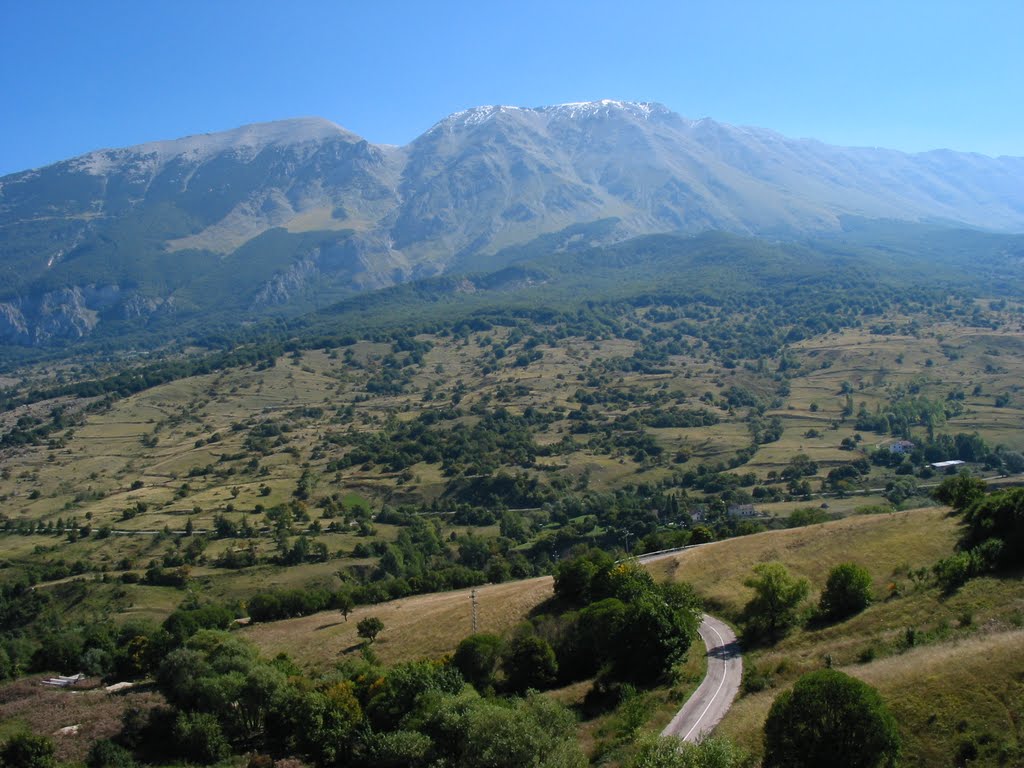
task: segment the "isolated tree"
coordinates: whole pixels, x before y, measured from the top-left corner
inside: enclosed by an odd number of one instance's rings
[[[343,616],[346,622],[349,615],[355,606],[355,602],[353,596],[347,591],[340,591],[335,597],[336,606]]]
[[[865,568],[853,563],[845,563],[837,566],[830,571],[825,588],[820,598],[819,609],[822,615],[832,620],[839,620],[853,615],[865,609],[871,603],[871,576]]]
[[[764,727],[764,768],[887,768],[896,764],[900,748],[900,740],[896,723],[876,690],[862,681],[835,670],[826,669],[807,674],[800,678],[792,689],[779,695],[772,706]]]
[[[773,639],[783,634],[798,622],[800,605],[806,598],[809,592],[809,584],[806,579],[793,577],[782,563],[776,562],[758,564],[753,570],[755,575],[745,581],[745,585],[754,590],[754,597],[745,605],[744,616],[747,632],[752,635]]]
[[[357,632],[358,636],[368,640],[372,644],[376,637],[384,628],[384,623],[379,618],[371,616],[360,620],[357,625]]]

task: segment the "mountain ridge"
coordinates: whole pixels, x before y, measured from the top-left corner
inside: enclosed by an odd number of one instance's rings
[[[96,151],[0,179],[0,343],[41,344],[75,339],[122,321],[136,324],[216,310],[233,313],[238,322],[278,311],[300,312],[319,301],[475,266],[475,262],[537,238],[600,222],[616,223],[588,230],[594,246],[660,232],[695,233],[708,230],[787,238],[842,229],[843,216],[952,224],[998,231],[1024,232],[1024,158],[992,158],[943,150],[914,154],[882,149],[834,147],[811,139],[791,139],[769,130],[682,117],[658,103],[605,100],[538,107],[482,106],[451,114],[402,147],[374,144],[326,119],[311,117],[252,124],[227,131]]]

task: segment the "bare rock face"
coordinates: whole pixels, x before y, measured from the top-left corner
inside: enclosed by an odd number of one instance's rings
[[[0,304],[0,341],[12,344],[31,344],[32,337],[29,331],[28,324],[24,315],[15,303],[7,302]]]
[[[169,315],[233,322],[256,319],[265,312],[303,311],[319,300],[458,269],[472,272],[502,249],[607,220],[615,225],[592,230],[592,244],[605,244],[644,234],[714,230],[784,238],[839,229],[845,216],[949,223],[1002,231],[1024,232],[1024,158],[994,158],[944,151],[910,154],[879,149],[834,147],[758,129],[684,118],[655,103],[601,101],[532,108],[486,105],[448,116],[405,147],[377,146],[323,119],[307,118],[246,126],[226,132],[93,152],[57,164],[0,178],[0,342],[22,344],[65,343],[103,330],[158,323]]]

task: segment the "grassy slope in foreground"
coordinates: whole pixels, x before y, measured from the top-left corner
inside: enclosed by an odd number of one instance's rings
[[[754,563],[777,558],[820,585],[831,566],[865,552],[873,561],[881,584],[899,563],[909,561],[914,566],[927,565],[950,552],[956,537],[955,522],[937,508],[878,516],[857,516],[817,526],[759,534],[713,543],[647,566],[657,578],[691,581],[713,610],[720,610],[725,617],[735,618],[747,597],[742,583]],[[362,617],[373,615],[383,619],[386,628],[375,643],[375,651],[388,663],[440,655],[453,651],[459,641],[472,632],[470,589],[419,596],[357,608],[345,622],[338,612],[324,612],[305,617],[255,625],[243,632],[268,655],[284,651],[301,663],[328,663],[359,642],[355,626]],[[550,576],[479,588],[480,631],[500,632],[526,617],[529,611],[553,593]]]
[[[763,723],[773,699],[805,672],[822,667],[829,655],[834,665],[877,686],[899,722],[904,741],[904,765],[960,765],[968,755],[977,754],[971,765],[1012,765],[1020,756],[1024,710],[1024,636],[1019,628],[1024,616],[1024,582],[1019,575],[974,579],[950,597],[942,595],[935,587],[914,583],[907,572],[928,566],[951,552],[957,535],[956,519],[938,507],[880,516],[859,516],[812,527],[765,533],[710,545],[650,566],[660,576],[689,581],[724,615],[735,619],[751,592],[741,584],[756,563],[776,559],[812,582],[811,600],[816,600],[830,568],[840,562],[857,561],[871,572],[878,601],[861,614],[838,624],[797,630],[773,647],[748,651],[745,666],[769,682],[765,691],[740,697],[724,721],[720,730],[759,754]],[[915,632],[915,647],[907,647],[908,628]],[[901,596],[884,599],[893,584]]]
[[[900,721],[905,743],[905,765],[949,764],[955,755],[977,750],[982,759],[974,765],[998,764],[998,752],[1017,749],[1024,702],[1024,660],[1019,653],[1024,637],[1015,627],[1024,615],[1024,583],[1019,577],[976,579],[948,598],[929,586],[915,586],[907,573],[951,553],[957,534],[956,522],[944,509],[934,508],[885,515],[853,517],[812,527],[764,533],[708,545],[650,565],[656,577],[687,580],[724,616],[735,618],[750,594],[742,583],[756,563],[778,558],[794,572],[811,579],[814,600],[831,566],[848,560],[863,563],[873,575],[875,592],[881,598],[896,583],[903,596],[879,601],[860,615],[836,625],[796,631],[772,648],[750,650],[746,663],[771,677],[771,688],[739,699],[720,729],[758,752],[764,718],[774,697],[804,672],[822,666],[827,653],[837,665],[877,686]],[[450,652],[472,630],[469,590],[423,596],[358,609],[345,623],[339,614],[327,613],[248,628],[244,633],[267,653],[286,651],[304,663],[328,663],[357,644],[355,624],[363,615],[378,615],[386,625],[374,648],[389,663]],[[486,587],[480,590],[480,630],[497,632],[512,626],[551,593],[551,579],[543,578]],[[905,648],[906,628],[915,627],[923,645]],[[868,648],[877,656],[875,662],[857,663]]]
[[[819,588],[832,565],[852,559],[867,564],[874,575],[877,592],[891,582],[891,573],[906,563],[913,567],[928,565],[951,552],[956,538],[956,521],[937,508],[873,516],[857,516],[810,527],[770,532],[712,543],[648,565],[655,578],[690,581],[714,611],[734,620],[749,596],[743,583],[755,563],[777,558]],[[359,606],[345,621],[338,612],[324,612],[305,617],[250,626],[243,633],[269,655],[284,651],[301,663],[328,663],[357,642],[356,623],[369,614],[383,619],[386,628],[375,643],[375,649],[384,661],[391,663],[449,653],[472,631],[470,589],[417,596],[375,605]],[[479,631],[500,632],[526,617],[531,610],[553,593],[550,576],[479,588]],[[877,606],[846,625],[870,616]]]

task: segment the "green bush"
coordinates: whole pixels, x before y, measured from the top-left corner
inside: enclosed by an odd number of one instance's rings
[[[53,768],[57,765],[54,756],[54,745],[48,737],[26,733],[12,736],[0,749],[0,766],[7,768]]]
[[[182,757],[201,764],[212,764],[226,757],[231,751],[217,718],[211,714],[199,712],[179,713],[175,722],[173,733],[177,748]]]
[[[771,707],[764,728],[764,768],[888,768],[896,765],[900,749],[900,740],[895,720],[889,713],[876,690],[862,681],[835,670],[827,669],[805,674],[791,689],[779,695]]]
[[[819,610],[823,616],[831,620],[840,620],[858,613],[866,608],[871,603],[871,577],[866,569],[854,563],[844,563],[833,568],[830,572],[819,603]]]
[[[102,739],[94,743],[90,749],[86,761],[87,768],[136,768],[137,764],[128,750],[107,739]]]

